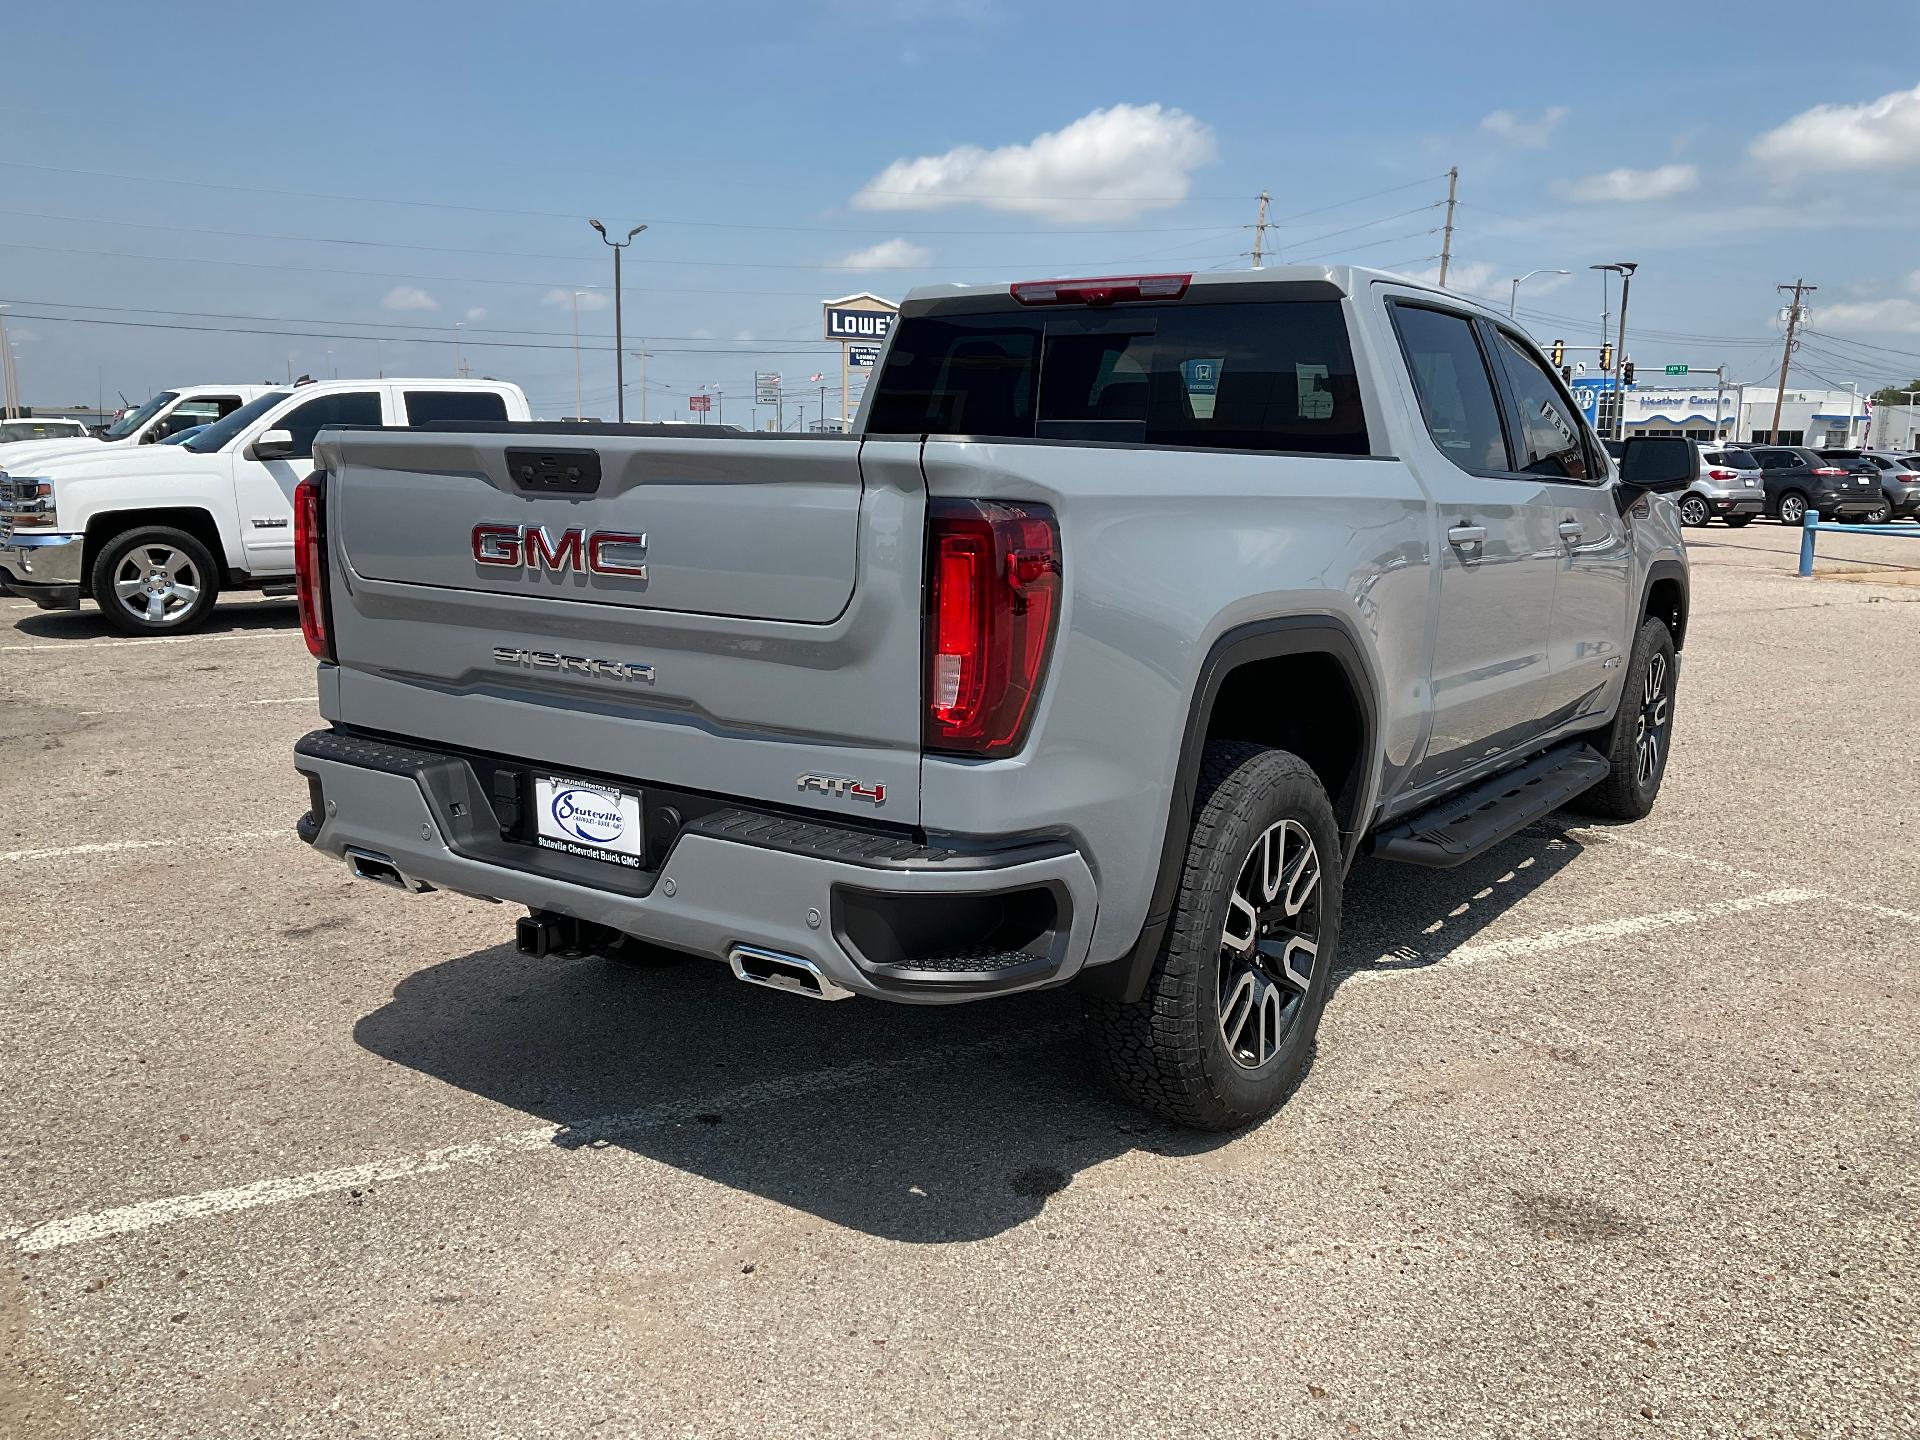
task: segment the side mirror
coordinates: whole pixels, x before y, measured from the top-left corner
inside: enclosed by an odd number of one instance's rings
[[[1697,479],[1700,466],[1699,452],[1693,440],[1683,436],[1636,436],[1626,440],[1619,463],[1622,483],[1641,491],[1654,492],[1670,492],[1685,489]]]
[[[288,430],[275,428],[265,431],[253,442],[251,449],[252,457],[257,460],[270,460],[290,458],[294,449],[294,439]]]

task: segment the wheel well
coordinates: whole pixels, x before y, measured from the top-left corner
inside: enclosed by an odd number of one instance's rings
[[[224,581],[232,578],[226,566],[224,546],[212,516],[205,510],[187,507],[114,511],[94,516],[88,523],[83,550],[82,575],[89,578],[100,551],[115,538],[131,530],[152,526],[162,526],[183,531],[193,536],[206,546]]]
[[[1671,577],[1655,580],[1649,588],[1645,616],[1661,618],[1672,634],[1676,650],[1683,648],[1687,618],[1685,591],[1680,581]]]
[[[1231,671],[1221,684],[1209,717],[1205,740],[1242,740],[1289,751],[1304,760],[1317,774],[1329,796],[1343,832],[1351,834],[1360,823],[1359,809],[1365,784],[1364,747],[1368,721],[1344,665],[1332,654],[1319,652],[1284,655],[1247,662]]]

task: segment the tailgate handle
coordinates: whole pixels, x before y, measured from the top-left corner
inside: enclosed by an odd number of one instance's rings
[[[600,456],[596,450],[572,448],[510,448],[505,452],[509,476],[517,489],[532,493],[567,494],[592,494],[598,491],[601,479]]]

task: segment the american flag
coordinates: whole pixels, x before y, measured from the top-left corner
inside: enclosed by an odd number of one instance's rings
[[[822,372],[815,372],[809,376],[810,382],[814,383],[821,382],[824,378]]]

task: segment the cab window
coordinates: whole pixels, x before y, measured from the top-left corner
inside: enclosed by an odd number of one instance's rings
[[[1518,469],[1541,477],[1589,483],[1596,470],[1586,445],[1583,421],[1527,344],[1502,328],[1497,340],[1520,423]]]

